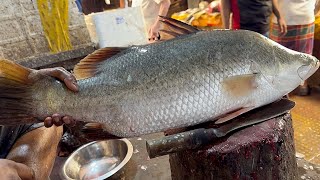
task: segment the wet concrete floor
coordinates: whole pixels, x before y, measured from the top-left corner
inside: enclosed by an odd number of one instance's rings
[[[313,163],[320,165],[320,93],[319,89],[314,89],[311,94],[311,96],[290,96],[290,100],[291,99],[296,102],[296,106],[291,112],[293,120],[293,124],[295,136],[296,151],[303,154],[305,157],[305,159]]]
[[[295,108],[291,112],[293,121],[295,144],[296,150],[298,158],[299,175],[298,179],[305,179],[320,180],[320,87],[318,86],[312,89],[310,96],[290,96],[290,99],[296,102]]]

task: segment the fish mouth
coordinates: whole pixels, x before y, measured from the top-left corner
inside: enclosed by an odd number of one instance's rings
[[[316,72],[320,65],[320,63],[318,59],[314,58],[314,63],[309,64],[307,65],[303,65],[300,67],[299,67],[297,71],[298,75],[302,81],[305,81],[307,79]]]

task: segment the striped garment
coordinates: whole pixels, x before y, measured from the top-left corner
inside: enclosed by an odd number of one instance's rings
[[[287,28],[288,31],[286,35],[282,37],[280,31],[279,27],[278,25],[273,23],[271,26],[270,35],[270,39],[271,39],[288,48],[296,51],[305,53],[312,54],[314,42],[314,23],[309,24],[305,25],[288,25]]]

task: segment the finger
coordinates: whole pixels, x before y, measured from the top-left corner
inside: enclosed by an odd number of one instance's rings
[[[283,30],[281,34],[283,37],[285,34],[285,26],[283,24],[282,27]]]
[[[71,124],[71,120],[72,121],[70,116],[64,116],[62,119],[64,123],[68,125]]]
[[[159,37],[158,36],[158,33],[155,32],[151,35],[155,38]]]
[[[75,92],[76,92],[80,89],[78,89],[78,85],[76,81],[76,80],[73,75],[67,75],[70,77],[68,77],[63,80],[67,87],[71,90]]]
[[[76,92],[77,90],[78,92],[78,85],[77,85],[75,77],[69,72],[63,68],[52,68],[45,71],[46,74],[56,78],[64,82],[69,89]]]
[[[54,122],[54,125],[57,126],[62,126],[64,124],[62,120],[58,122]]]
[[[62,80],[66,77],[64,75],[69,73],[63,68],[61,67],[57,67],[55,68],[51,68],[38,70],[43,74],[48,75],[59,79]]]
[[[21,179],[28,180],[33,180],[35,177],[34,171],[30,168],[24,164],[20,163],[14,163],[14,167],[16,170],[18,174],[18,175]]]
[[[45,118],[44,122],[44,126],[48,128],[52,126],[53,125],[53,121],[51,117],[46,117],[48,118]]]
[[[62,116],[59,114],[53,114],[52,117],[53,120],[52,121],[55,126],[59,126],[63,125]]]
[[[151,35],[149,38],[149,39],[154,40],[155,38],[155,36]]]
[[[63,68],[56,68],[55,70],[58,76],[57,78],[64,82],[69,89],[76,92],[78,91],[78,87],[76,79],[73,75]]]
[[[287,34],[287,27],[288,26],[284,25],[284,35]]]
[[[60,122],[61,121],[61,117],[63,117],[59,114],[53,114],[52,117],[54,125],[55,124]]]
[[[76,122],[75,121],[71,116],[64,116],[63,118],[63,122],[69,126],[72,127],[74,126]]]

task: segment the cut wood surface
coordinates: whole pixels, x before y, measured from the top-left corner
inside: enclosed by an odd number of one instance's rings
[[[172,177],[173,180],[178,180],[193,179],[197,180],[204,179],[219,179],[223,180],[246,179],[277,180],[294,180],[297,176],[297,168],[293,136],[292,120],[290,114],[286,114],[281,116],[256,125],[241,130],[216,142],[206,146],[196,151],[186,151],[170,155],[170,161]]]

